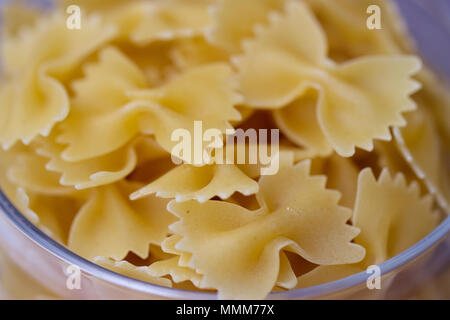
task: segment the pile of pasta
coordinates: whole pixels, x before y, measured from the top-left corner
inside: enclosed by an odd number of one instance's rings
[[[41,11],[17,2],[5,8],[2,47],[3,77],[0,94],[0,178],[2,189],[27,218],[53,238],[81,256],[118,273],[161,286],[217,292],[219,298],[262,299],[272,292],[312,286],[349,276],[401,253],[431,232],[450,208],[450,175],[448,157],[450,142],[450,99],[439,79],[421,63],[391,2],[380,0],[185,0],[145,1],[59,0],[52,10]],[[280,168],[275,175],[260,176],[260,164],[173,164],[170,153],[174,145],[170,133],[179,127],[192,131],[194,121],[202,121],[204,130],[215,127],[223,132],[231,128],[280,129]],[[370,31],[366,26],[368,5],[380,5],[383,29]],[[80,30],[68,29],[66,8],[73,3],[82,9]]]

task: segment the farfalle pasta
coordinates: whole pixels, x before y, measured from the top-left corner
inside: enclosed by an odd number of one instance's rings
[[[259,182],[260,190],[257,195],[261,209],[254,211],[250,211],[237,205],[221,202],[211,201],[204,204],[190,201],[181,203],[171,202],[167,208],[181,219],[171,226],[171,230],[183,236],[177,244],[178,249],[193,253],[189,264],[199,273],[204,274],[202,286],[217,288],[221,298],[263,298],[272,288],[278,278],[280,253],[283,249],[293,251],[311,262],[324,265],[350,263],[359,261],[364,257],[365,249],[350,242],[359,231],[345,223],[350,218],[351,210],[338,206],[339,193],[325,189],[325,177],[309,177],[309,161],[303,162],[293,168],[292,157],[284,162],[278,174],[272,177],[262,177]],[[296,185],[291,189],[283,188],[283,184]],[[280,184],[276,191],[270,189],[273,184]],[[245,241],[246,237],[250,237],[254,241]],[[296,189],[304,191],[297,194]],[[229,274],[225,279],[222,274]],[[215,250],[216,246],[222,250]]]
[[[28,27],[15,36],[7,37],[2,45],[6,82],[2,87],[0,93],[0,101],[3,106],[1,110],[1,124],[0,141],[4,149],[8,148],[21,139],[26,145],[39,135],[45,136],[49,134],[54,125],[67,117],[70,107],[68,92],[60,81],[85,58],[114,36],[115,30],[113,26],[104,26],[99,20],[92,18],[86,20],[84,29],[72,36],[65,26],[66,19],[62,14],[56,13],[45,19],[39,19],[33,27]],[[42,43],[47,43],[43,47]]]
[[[409,77],[420,69],[420,60],[414,57],[400,56],[370,56],[353,60],[340,64],[333,63],[327,57],[327,45],[325,35],[309,9],[301,3],[291,2],[287,7],[285,15],[273,15],[270,27],[260,29],[255,38],[244,43],[244,54],[233,59],[238,68],[240,85],[246,102],[251,105],[274,109],[279,109],[300,97],[309,89],[318,91],[317,108],[317,120],[323,133],[332,148],[342,156],[352,156],[356,146],[369,151],[373,149],[372,139],[390,139],[389,126],[402,126],[405,122],[401,115],[402,112],[414,110],[416,104],[408,97],[419,88],[419,84]],[[304,32],[308,37],[297,36]],[[300,30],[295,34],[290,30]]]
[[[396,256],[426,236],[450,210],[449,121],[450,100],[443,86],[415,53],[401,19],[390,1],[314,0],[113,0],[57,0],[52,10],[40,12],[14,4],[6,7],[2,43],[3,78],[0,87],[0,187],[14,205],[37,227],[75,253],[109,270],[152,284],[188,290],[213,292],[224,299],[263,299],[272,292],[309,287],[350,276]],[[385,20],[382,30],[369,30],[366,25],[368,5],[379,5]],[[77,6],[81,13],[80,30],[73,30],[66,25],[67,6]],[[201,144],[179,145],[177,129],[195,140],[200,136]],[[203,162],[191,161],[192,154],[200,154]],[[261,138],[263,132],[277,132],[276,136]],[[231,143],[244,132],[244,139],[236,145]],[[251,132],[259,138],[251,142]],[[251,155],[257,149],[256,160]]]
[[[141,200],[131,202],[127,196],[139,187],[134,183],[121,182],[117,184],[103,187],[93,192],[90,198],[80,210],[72,223],[68,244],[69,248],[89,258],[93,258],[102,254],[116,260],[122,260],[130,251],[144,259],[148,254],[148,248],[150,244],[159,244],[169,233],[168,225],[175,219],[166,213],[167,200],[154,197],[147,197]],[[93,247],[92,243],[97,243]],[[131,232],[133,236],[129,237]]]

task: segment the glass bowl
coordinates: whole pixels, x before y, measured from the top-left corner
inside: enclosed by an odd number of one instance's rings
[[[0,285],[4,287],[3,298],[43,298],[90,299],[216,299],[216,293],[190,291],[158,286],[124,276],[101,267],[77,255],[50,238],[25,218],[12,204],[0,190],[0,247],[3,252]],[[407,250],[379,265],[382,273],[380,290],[369,290],[366,285],[369,274],[362,272],[342,279],[317,286],[294,290],[271,293],[268,299],[377,299],[405,298],[415,288],[425,283],[440,273],[449,271],[450,263],[450,217],[447,217],[434,231]],[[450,51],[450,2],[446,0],[419,1],[413,0],[397,0],[398,7],[409,25],[410,31],[424,60],[444,78],[450,79],[450,61],[447,56]],[[67,284],[68,278],[66,271],[69,265],[77,266],[81,273],[80,289],[69,290]],[[8,291],[8,280],[15,279]],[[0,0],[0,6],[6,1]]]

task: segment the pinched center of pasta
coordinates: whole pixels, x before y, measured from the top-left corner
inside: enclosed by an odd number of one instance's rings
[[[57,0],[53,12],[39,13],[15,0],[5,10],[2,64],[5,72],[0,88],[0,187],[27,219],[74,252],[110,270],[160,286],[217,292],[220,298],[263,299],[271,292],[308,287],[350,276],[397,255],[427,235],[439,223],[439,211],[448,212],[450,200],[450,177],[448,163],[450,99],[447,88],[415,57],[389,0],[188,0],[153,1],[107,0]],[[376,4],[382,9],[383,29],[368,30],[366,8]],[[66,27],[67,5],[79,5],[82,11],[79,31]],[[180,131],[191,137],[201,136],[200,148],[195,142],[175,153],[180,141],[175,138]],[[194,153],[201,156],[200,163],[191,160]],[[204,139],[213,131],[215,141]],[[262,139],[261,132],[270,133]]]

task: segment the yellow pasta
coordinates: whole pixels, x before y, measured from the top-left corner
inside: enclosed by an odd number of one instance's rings
[[[141,106],[132,103],[127,96],[127,91],[144,87],[146,82],[144,75],[132,62],[117,49],[110,47],[102,50],[99,55],[99,62],[85,67],[85,77],[72,84],[75,95],[72,101],[72,108],[68,117],[60,126],[61,133],[56,137],[57,143],[68,144],[60,156],[67,161],[76,161],[90,159],[116,150],[130,140],[139,132],[138,115],[143,112]]]
[[[332,153],[332,147],[321,130],[317,115],[317,110],[316,106],[317,100],[317,95],[311,92],[305,94],[305,96],[298,99],[287,105],[281,109],[274,112],[274,118],[281,131],[292,141],[298,145],[316,151],[318,155],[322,155],[326,156]]]
[[[126,261],[122,261],[118,262],[108,258],[98,256],[93,259],[95,263],[99,265],[112,271],[114,271],[135,279],[155,284],[162,286],[171,287],[172,285],[171,280],[167,279],[157,276],[153,276],[151,271],[146,267],[137,267],[133,265]]]
[[[178,69],[183,70],[204,64],[219,62],[224,62],[228,61],[228,54],[223,50],[210,44],[202,37],[195,37],[195,38],[180,40],[172,50],[170,54],[174,64]]]
[[[57,153],[53,159],[47,165],[47,169],[53,171],[62,173],[60,183],[63,185],[73,186],[77,189],[82,189],[99,186],[105,184],[111,183],[122,179],[132,172],[136,165],[137,161],[136,151],[132,148],[118,149],[117,153],[114,152],[101,157],[90,160],[81,161],[76,163],[71,163],[60,159]],[[52,156],[51,150],[47,155]],[[40,151],[44,153],[47,151]],[[54,151],[57,152],[58,148]]]
[[[155,262],[148,267],[150,274],[156,277],[160,277],[170,275],[171,279],[176,283],[187,281],[191,282],[198,288],[207,289],[202,286],[202,275],[198,274],[192,269],[188,267],[184,267],[179,265],[179,257],[173,257],[168,259]]]
[[[196,200],[200,202],[204,202],[216,196],[225,199],[229,198],[234,192],[240,192],[246,195],[255,194],[258,189],[257,183],[246,175],[238,168],[234,165],[211,165],[200,167],[195,167],[187,164],[179,166],[150,184],[139,190],[131,195],[131,199],[135,200],[150,194],[155,194],[160,197],[165,198],[174,198],[180,202],[190,200]]]
[[[365,259],[367,265],[380,263],[406,249],[429,233],[437,224],[439,216],[432,211],[432,196],[420,197],[420,190],[417,183],[412,183],[408,186],[403,175],[399,174],[392,178],[387,170],[383,170],[376,181],[370,169],[365,169],[359,174],[358,189],[353,218],[353,224],[362,230],[361,234],[354,241],[364,246],[367,250],[367,255]]]
[[[178,234],[174,234],[162,241],[161,247],[163,251],[171,254],[176,255],[179,257],[178,264],[183,267],[188,267],[190,263],[192,256],[190,253],[181,251],[177,249],[177,243],[183,238]]]
[[[27,191],[22,188],[17,188],[15,197],[12,199],[18,208],[31,222],[43,230],[48,235],[54,239],[64,244],[67,244],[70,226],[74,218],[82,203],[81,199],[69,197],[53,196],[39,194]]]
[[[37,7],[28,6],[23,0],[18,0],[13,3],[7,6],[3,6],[1,9],[2,19],[3,17],[2,25],[2,29],[3,35],[15,35],[25,26],[29,26],[33,24],[39,17],[40,12]]]
[[[168,40],[178,38],[191,37],[203,34],[206,27],[210,25],[212,21],[208,11],[208,3],[205,1],[200,1],[190,0],[188,4],[185,0],[170,0],[151,3],[147,10],[146,16],[131,34],[131,39],[140,45],[144,45],[157,40]]]
[[[404,27],[401,23],[402,19],[396,15],[395,8],[390,1],[378,0],[363,0],[359,1],[347,0],[338,0],[334,1],[324,0],[305,0],[311,7],[326,32],[330,47],[331,54],[334,56],[347,58],[370,54],[400,53],[404,47],[408,47],[407,41],[403,35],[402,40],[402,44],[396,37],[396,33],[402,32]],[[375,5],[379,7],[382,19],[383,26],[388,26],[374,32],[366,27],[366,23],[368,15],[365,14],[370,5]]]
[[[18,152],[14,154],[13,162],[9,163],[6,173],[10,181],[19,187],[21,187],[34,192],[47,195],[69,195],[74,193],[77,191],[60,184],[60,179],[58,173],[51,172],[46,169],[46,158],[38,155],[32,151],[28,150],[26,151]]]
[[[208,40],[222,48],[231,52],[239,52],[244,39],[252,36],[256,25],[263,24],[268,21],[269,12],[282,10],[287,0],[249,0],[245,1],[233,0],[219,0],[214,9],[215,22],[208,32]]]
[[[241,101],[241,97],[234,90],[231,68],[227,65],[218,63],[202,66],[188,71],[164,86],[156,89],[136,90],[129,94],[135,104],[145,107],[150,116],[143,118],[142,132],[154,134],[157,141],[166,151],[171,152],[177,144],[172,138],[172,133],[180,128],[189,131],[192,138],[195,134],[194,129],[196,119],[203,119],[202,124],[203,130],[214,129],[224,132],[232,127],[229,121],[242,119],[240,113],[235,109],[235,105]],[[184,158],[185,162],[190,162],[191,158]]]
[[[60,173],[59,184],[63,186],[72,186],[79,190],[105,185],[121,180],[130,174],[141,164],[156,158],[160,157],[161,149],[151,137],[140,137],[135,139],[125,146],[107,154],[97,157],[75,162],[64,161],[61,156],[63,151],[63,147],[53,141],[48,141],[42,142],[40,147],[35,152],[49,159],[45,166],[48,171]]]
[[[213,292],[221,299],[263,299],[273,292],[309,287],[345,278],[398,255],[430,233],[450,209],[450,173],[448,168],[450,99],[446,88],[416,55],[402,21],[391,1],[383,0],[58,0],[55,9],[42,13],[17,1],[3,10],[5,26],[2,41],[3,76],[0,85],[0,188],[28,220],[67,248],[102,267],[151,284],[180,289]],[[382,30],[368,30],[366,8],[372,4],[380,6],[383,18]],[[73,30],[66,25],[70,7],[81,10],[80,30]],[[204,131],[214,130],[216,141],[205,139]],[[193,160],[199,153],[202,161]]]
[[[394,132],[400,150],[418,177],[424,180],[431,193],[435,193],[439,204],[448,211],[450,208],[450,170],[448,166],[447,156],[442,142],[429,112],[419,108],[415,113],[411,113],[408,117],[409,126],[401,130],[397,129]]]
[[[357,166],[353,163],[351,159],[339,157],[339,156],[335,154],[326,159],[323,172],[328,178],[327,183],[327,187],[331,189],[337,190],[341,192],[342,196],[340,203],[344,206],[349,208],[353,207],[355,201],[357,186],[357,182],[359,170]]]
[[[358,187],[352,223],[362,231],[355,239],[355,242],[365,247],[367,252],[363,261],[357,264],[348,264],[329,266],[319,266],[307,273],[298,277],[298,288],[313,286],[346,277],[356,273],[365,271],[370,265],[378,264],[396,255],[421,239],[437,226],[439,215],[432,208],[432,198],[428,196],[420,198],[419,187],[416,181],[408,185],[401,172],[392,178],[387,169],[383,170],[377,181],[368,167],[360,172],[358,179]]]

